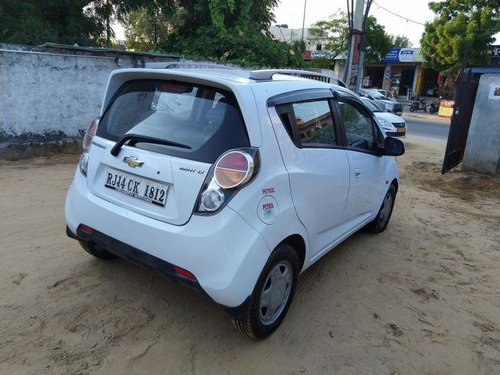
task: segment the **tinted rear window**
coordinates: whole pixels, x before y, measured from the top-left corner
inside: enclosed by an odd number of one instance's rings
[[[210,87],[174,81],[152,80],[138,80],[127,82],[119,89],[101,118],[97,132],[98,136],[117,142],[126,134],[133,134],[157,138],[185,145],[190,149],[141,142],[136,144],[137,147],[189,159],[212,163],[225,151],[232,148],[250,146],[242,116],[234,95],[230,92]]]

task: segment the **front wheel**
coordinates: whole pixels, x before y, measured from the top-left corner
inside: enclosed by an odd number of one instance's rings
[[[381,233],[386,229],[392,214],[396,196],[396,187],[393,185],[391,185],[387,192],[385,196],[382,204],[377,215],[374,220],[367,225],[367,229],[374,233]]]
[[[410,109],[409,107],[410,112],[414,112],[415,110],[415,106],[414,105],[410,105]]]
[[[281,323],[287,312],[291,304],[295,290],[299,270],[298,261],[296,253],[292,247],[286,244],[280,244],[271,255],[264,268],[257,282],[251,297],[250,301],[241,317],[233,320],[235,327],[241,332],[252,338],[262,339],[273,333]]]

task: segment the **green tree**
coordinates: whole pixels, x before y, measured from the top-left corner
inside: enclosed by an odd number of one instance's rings
[[[328,20],[323,20],[313,24],[310,30],[316,42],[322,41],[327,43],[323,46],[334,53],[333,58],[338,55],[347,53],[349,37],[349,33],[347,17],[344,12],[338,12],[330,17]],[[393,37],[387,34],[383,26],[378,23],[375,17],[369,16],[366,22],[366,42],[365,40],[366,49],[365,62],[379,62],[394,45],[395,40],[409,39],[401,36]]]
[[[405,36],[400,35],[392,36],[393,35],[390,36],[392,47],[395,48],[393,47],[400,48],[411,48],[412,46],[410,39]]]
[[[130,9],[119,16],[124,27],[127,41],[127,47],[136,50],[145,51],[162,50],[161,46],[165,44],[174,29],[175,25],[179,23],[176,17],[179,13],[177,8],[172,1],[151,1],[136,9]]]
[[[114,35],[110,25],[115,20],[120,20],[122,15],[145,4],[151,3],[151,1],[143,0],[49,0],[42,1],[37,0],[0,0],[0,42],[26,44],[30,45],[48,42],[70,44],[77,43],[81,45],[109,45]]]
[[[162,47],[167,50],[181,53],[193,57],[213,59],[247,65],[270,66],[274,67],[285,66],[299,66],[302,62],[300,45],[294,45],[273,40],[267,31],[274,20],[272,10],[277,4],[279,0],[248,0],[244,1],[226,0],[209,0],[205,1],[185,0],[178,0],[179,7],[172,33]]]
[[[321,20],[313,24],[309,30],[310,35],[312,36],[314,42],[324,44],[323,48],[332,52],[333,54],[332,59],[341,54],[347,53],[349,38],[349,31],[347,17],[345,12],[340,11],[326,20]]]
[[[393,42],[391,36],[386,33],[384,26],[378,24],[376,18],[373,16],[369,16],[366,21],[366,49],[365,62],[368,63],[380,62],[385,56],[390,49],[393,48]]]
[[[0,5],[0,41],[8,43],[37,44],[45,42],[89,44],[95,43],[104,32],[103,25],[93,18],[91,12],[87,7],[92,2],[86,1],[56,0],[47,0],[43,2],[35,0],[22,1],[10,0],[1,0]]]
[[[436,17],[432,22],[426,23],[425,30],[421,40],[422,52],[427,64],[437,70],[444,71],[450,76],[455,74],[461,66],[487,63],[489,55],[488,47],[493,41],[493,35],[500,31],[500,3],[496,0],[446,0],[442,2],[430,2],[428,7],[436,13]]]

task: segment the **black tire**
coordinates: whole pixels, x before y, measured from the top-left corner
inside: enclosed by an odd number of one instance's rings
[[[263,269],[260,275],[246,309],[239,319],[233,319],[234,326],[242,333],[252,338],[258,339],[262,339],[270,335],[278,328],[286,314],[291,304],[294,294],[299,270],[298,259],[295,251],[289,244],[281,244],[274,250]],[[267,291],[270,300],[269,304],[277,305],[272,307],[266,306],[269,303],[262,298]]]
[[[415,109],[414,105],[410,105],[410,109],[409,107],[410,112],[414,112],[415,110]]]
[[[377,215],[374,220],[365,227],[370,231],[374,233],[381,233],[386,229],[388,224],[391,217],[394,206],[397,190],[396,192],[396,187],[392,184],[384,197],[384,199]]]
[[[105,260],[109,260],[117,258],[117,256],[110,252],[102,248],[97,247],[92,244],[92,243],[87,241],[79,240],[79,242],[82,248],[88,253],[94,256],[95,257]]]

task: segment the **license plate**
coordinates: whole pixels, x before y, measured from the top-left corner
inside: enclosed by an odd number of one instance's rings
[[[398,128],[397,131],[399,133],[401,133],[405,132],[405,128]]]
[[[133,175],[113,169],[108,169],[105,182],[105,187],[152,204],[164,207],[166,202],[169,185],[159,183],[149,179]]]

